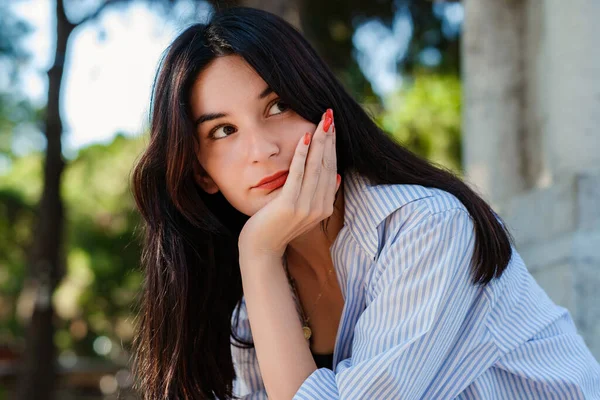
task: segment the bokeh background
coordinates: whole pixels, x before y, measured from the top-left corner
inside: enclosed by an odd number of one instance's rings
[[[262,8],[282,16],[302,31],[352,94],[388,133],[405,146],[462,176],[496,208],[516,237],[517,246],[534,276],[554,301],[570,310],[588,346],[600,358],[600,254],[600,54],[598,50],[600,3],[594,0],[555,1],[551,0],[436,1],[416,0],[243,0],[233,1],[151,0],[7,0],[0,2],[0,399],[135,399],[129,370],[130,346],[135,325],[136,301],[142,279],[139,267],[140,229],[129,186],[131,168],[147,142],[148,112],[152,81],[160,56],[176,35],[191,23],[205,20],[212,10],[237,4]]]

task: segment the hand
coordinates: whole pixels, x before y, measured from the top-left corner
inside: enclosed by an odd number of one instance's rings
[[[342,178],[337,173],[337,163],[335,141],[335,130],[332,110],[328,109],[312,136],[307,132],[299,142],[291,163],[287,179],[278,196],[257,212],[246,222],[240,234],[238,243],[240,254],[250,252],[254,255],[273,257],[280,259],[283,255],[288,244],[295,238],[310,230],[333,213],[333,203]],[[305,139],[310,142],[305,145]]]

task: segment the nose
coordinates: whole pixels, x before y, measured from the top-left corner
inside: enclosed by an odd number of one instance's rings
[[[279,154],[280,150],[280,144],[278,140],[279,135],[269,132],[263,128],[262,130],[256,130],[248,135],[247,134],[248,140],[246,144],[248,151],[248,157],[250,162],[257,163],[265,161],[275,155]]]

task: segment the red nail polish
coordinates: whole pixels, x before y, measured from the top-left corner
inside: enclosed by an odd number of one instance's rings
[[[333,120],[333,110],[330,108],[329,107],[326,111],[326,115],[332,120]]]
[[[323,125],[323,129],[325,132],[329,132],[328,131],[332,122],[332,119],[328,116],[330,115],[326,115],[325,120]]]
[[[307,145],[310,143],[311,136],[309,132],[305,133],[304,138],[304,144]]]

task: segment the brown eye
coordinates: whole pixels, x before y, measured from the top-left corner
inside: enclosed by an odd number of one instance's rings
[[[279,112],[275,112],[274,115],[282,113],[286,111],[290,108],[288,104],[280,100],[278,100],[270,107],[269,111],[273,110],[274,106],[275,107],[279,109]],[[272,115],[274,114],[269,114]]]
[[[235,128],[230,125],[223,125],[215,127],[209,134],[208,137],[211,139],[218,139],[229,136],[230,134],[235,132]],[[225,136],[219,135],[216,134],[221,130],[222,127],[225,134]]]

